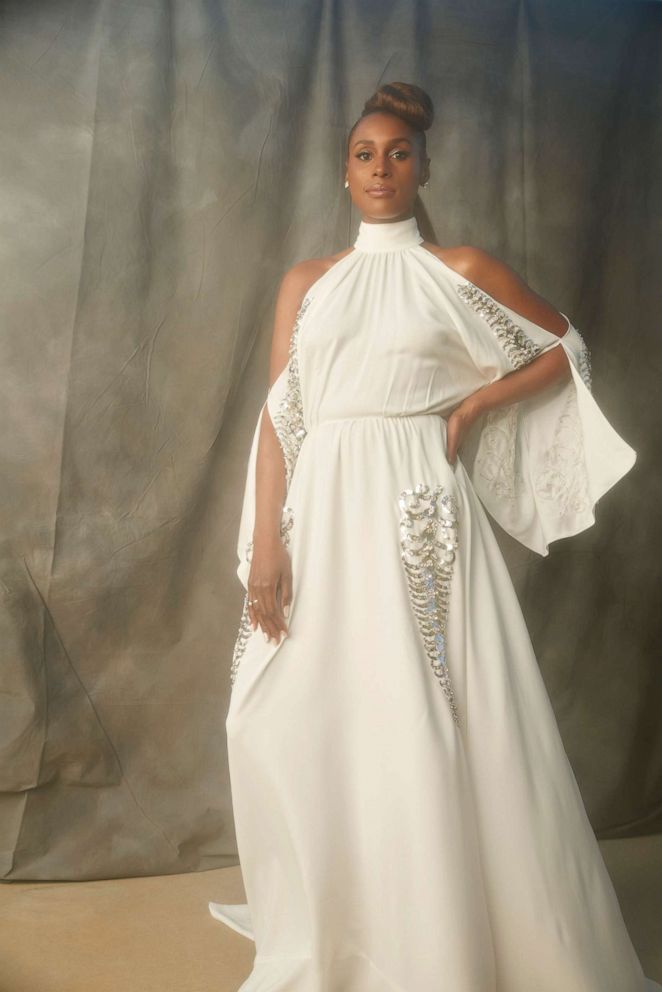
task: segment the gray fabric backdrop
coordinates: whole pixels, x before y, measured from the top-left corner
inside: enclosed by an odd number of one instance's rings
[[[231,655],[241,607],[235,548],[248,445],[265,392],[274,297],[282,273],[299,259],[340,250],[353,242],[359,220],[343,187],[344,137],[366,98],[382,81],[416,81],[432,94],[439,118],[428,136],[433,175],[418,217],[422,230],[441,244],[476,244],[500,256],[574,320],[593,351],[594,393],[609,419],[640,455],[634,470],[599,503],[596,526],[537,558],[496,529],[515,580],[563,736],[593,824],[601,838],[662,830],[662,687],[659,679],[661,484],[658,450],[661,124],[660,73],[662,6],[654,3],[365,0],[140,0],[27,0],[0,4],[2,462],[0,836],[4,879],[85,879],[206,869],[237,863],[224,735]]]

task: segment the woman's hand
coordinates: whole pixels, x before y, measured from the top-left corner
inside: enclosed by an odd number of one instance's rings
[[[281,633],[288,637],[288,632],[283,611],[291,603],[292,582],[291,557],[279,536],[265,539],[254,539],[251,560],[251,566],[247,582],[248,600],[248,613],[254,631],[259,624],[267,642],[273,638],[277,645],[281,640]]]
[[[456,461],[457,451],[469,430],[481,412],[481,408],[474,398],[475,394],[472,394],[455,407],[447,418],[447,460],[453,467]]]

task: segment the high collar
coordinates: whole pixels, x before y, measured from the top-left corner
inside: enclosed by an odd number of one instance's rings
[[[354,248],[367,253],[396,251],[417,246],[424,240],[419,231],[416,219],[414,216],[400,221],[382,222],[377,223],[361,221],[356,239],[354,243]]]

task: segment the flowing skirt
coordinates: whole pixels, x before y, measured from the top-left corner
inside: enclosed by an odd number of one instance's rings
[[[212,914],[256,942],[255,966],[239,992],[607,992],[650,992],[661,987],[644,977],[569,762],[510,576],[488,519],[459,457],[453,467],[446,459],[446,421],[436,415],[342,418],[315,424],[304,440],[288,495],[293,524],[288,538],[294,576],[288,638],[267,645],[259,628],[247,638],[236,674],[226,725],[235,825],[247,906],[209,905]]]

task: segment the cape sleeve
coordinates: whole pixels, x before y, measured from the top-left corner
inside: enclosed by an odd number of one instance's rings
[[[514,403],[489,410],[475,421],[462,444],[460,458],[482,503],[502,528],[526,547],[546,557],[550,542],[582,532],[595,522],[595,503],[635,465],[636,451],[621,438],[605,417],[592,394],[590,352],[581,334],[564,314],[569,326],[562,337],[552,333],[500,303],[472,283],[462,278],[455,287],[458,295],[458,326],[484,385],[497,380],[554,347],[563,347],[569,361],[571,375],[534,395]]]
[[[260,431],[265,408],[267,409],[282,453],[285,471],[285,500],[281,514],[280,533],[285,545],[289,544],[289,532],[293,525],[293,512],[287,501],[298,456],[307,432],[305,427],[299,371],[299,353],[298,342],[301,326],[312,298],[306,293],[296,314],[290,338],[287,361],[267,391],[266,397],[259,412],[250,448],[237,541],[237,555],[239,560],[237,574],[243,586],[247,590],[256,508],[256,468]]]
[[[283,436],[280,428],[283,406],[287,398],[287,382],[289,366],[286,366],[267,391],[267,396],[260,409],[254,431],[248,459],[243,499],[236,548],[238,560],[237,575],[246,590],[250,567],[250,559],[255,518],[256,502],[256,465],[260,431],[265,408],[267,408],[279,440],[283,445]],[[284,505],[281,523],[281,534],[286,533],[291,519],[289,508]]]

